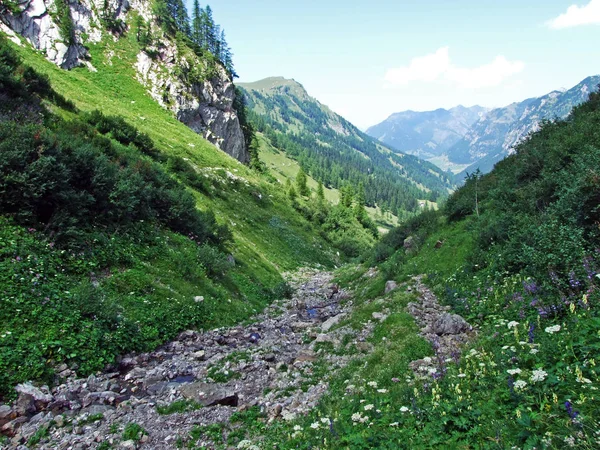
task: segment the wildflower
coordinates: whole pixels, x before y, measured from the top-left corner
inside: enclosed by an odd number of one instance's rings
[[[530,350],[530,354],[535,354],[539,352],[539,350],[535,348],[533,348]]]
[[[361,417],[362,417],[360,412],[356,412],[358,413],[354,413],[351,417],[351,419],[353,422],[357,422],[360,421]]]
[[[386,389],[378,389],[377,391],[378,393],[382,393],[383,394],[388,392],[388,390]]]
[[[322,418],[320,419],[321,423],[328,425],[330,422],[329,418]]]
[[[362,417],[361,417],[359,421],[362,423],[364,423],[368,421],[369,419],[369,417],[368,416],[364,416]]]
[[[318,429],[320,426],[318,422],[315,422],[313,423],[309,426],[313,429]]]
[[[575,419],[578,415],[579,413],[578,411],[574,411],[572,407],[572,403],[570,401],[566,401],[564,405],[567,412],[571,419]]]
[[[565,437],[564,442],[570,447],[575,447],[575,438],[572,436],[567,436],[569,437]]]
[[[299,425],[295,425],[293,428],[294,431],[301,431],[302,429],[303,428]]]
[[[367,411],[371,410],[375,407],[374,406],[373,404],[368,404],[364,406],[364,410]]]
[[[392,382],[397,383],[400,381],[399,378],[394,377],[394,378],[391,379]]]
[[[560,325],[553,325],[555,326],[546,327],[545,330],[546,333],[552,334],[560,331],[561,327]]]
[[[466,374],[464,373],[460,373],[457,375],[459,378],[463,378],[466,377]]]
[[[515,327],[519,325],[519,322],[514,321],[510,321],[507,325],[508,328],[510,329]]]
[[[409,408],[405,406],[403,406],[400,408],[400,412],[405,412],[409,411]]]
[[[541,369],[537,369],[532,372],[532,375],[530,379],[533,383],[537,382],[542,381],[547,377],[547,372]]]
[[[393,427],[397,427],[399,424],[399,422],[395,422],[393,423],[392,423],[388,426]]]
[[[517,368],[515,369],[511,369],[507,370],[507,372],[508,374],[513,375],[519,374],[521,373],[521,369]]]
[[[378,385],[377,382],[373,381],[371,381],[366,384],[369,386],[375,388],[377,388]]]
[[[517,380],[514,384],[515,391],[516,390],[521,390],[523,389],[527,386],[527,382],[526,382],[522,380]]]

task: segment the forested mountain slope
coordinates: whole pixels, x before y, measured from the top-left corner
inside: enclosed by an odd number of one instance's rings
[[[364,187],[367,205],[372,206],[376,204],[394,212],[403,211],[417,211],[419,199],[435,200],[445,197],[453,185],[446,174],[433,165],[410,155],[394,152],[360,131],[350,123],[310,96],[299,82],[278,77],[273,77],[253,83],[241,83],[250,112],[248,116],[254,127],[268,139],[271,145],[298,161],[307,173],[327,186],[339,188],[348,183],[355,187],[362,183]]]

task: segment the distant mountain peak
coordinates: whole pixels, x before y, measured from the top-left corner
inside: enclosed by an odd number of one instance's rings
[[[253,82],[241,83],[236,84],[248,90],[265,91],[269,92],[272,91],[287,87],[291,88],[295,90],[300,90],[304,93],[306,93],[306,90],[302,84],[293,79],[288,79],[282,76],[276,76],[272,77],[269,77],[259,80]]]

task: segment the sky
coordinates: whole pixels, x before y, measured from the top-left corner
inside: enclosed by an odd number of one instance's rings
[[[420,111],[452,107],[456,105],[498,107],[563,88],[570,88],[588,76],[600,73],[600,0],[373,0],[360,2],[352,0],[308,0],[298,1],[276,0],[209,0],[215,20],[225,29],[227,40],[234,54],[234,63],[240,82],[249,82],[272,76],[283,76],[300,82],[312,96],[362,129],[380,122],[393,113],[410,109]]]

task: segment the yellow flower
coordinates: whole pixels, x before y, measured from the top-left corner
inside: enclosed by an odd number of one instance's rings
[[[521,418],[521,414],[520,410],[517,410],[516,413],[517,418]]]
[[[553,393],[553,401],[556,405],[558,402],[558,398],[556,394],[557,393]]]
[[[575,311],[575,303],[571,303],[569,308],[570,308],[571,313],[574,313]]]

